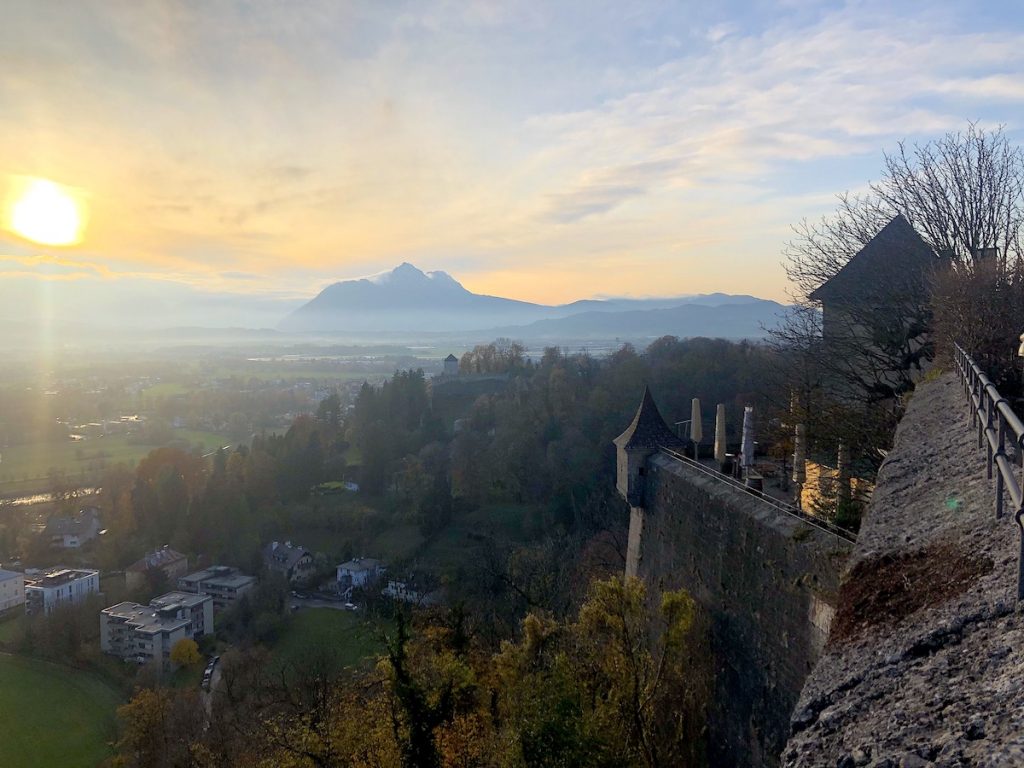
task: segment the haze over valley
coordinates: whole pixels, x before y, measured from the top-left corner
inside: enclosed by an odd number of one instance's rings
[[[1019,0],[726,0],[719,2],[568,0],[3,0],[0,24],[0,768],[959,768],[1024,764],[1024,527],[1024,19]]]

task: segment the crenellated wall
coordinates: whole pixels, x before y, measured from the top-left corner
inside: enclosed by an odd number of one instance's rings
[[[714,667],[709,753],[712,766],[776,766],[789,733],[789,721],[805,679],[821,655],[834,612],[839,573],[851,547],[850,543],[774,508],[750,494],[663,453],[654,453],[645,460],[643,507],[631,510],[630,551],[638,573],[655,591],[685,587],[705,610],[710,624],[710,646]]]

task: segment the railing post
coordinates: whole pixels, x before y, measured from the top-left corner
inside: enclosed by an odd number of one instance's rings
[[[1002,469],[996,472],[996,520],[1000,519],[1003,515],[1003,505],[1004,482]],[[998,415],[999,428],[998,433],[998,447],[997,456],[1005,456],[1005,433],[1006,427],[1005,420],[1000,412]]]
[[[971,426],[973,428],[978,426],[978,418],[977,407],[975,404],[975,396],[977,387],[977,383],[973,376],[973,370],[970,379],[970,384],[969,405],[971,412]],[[979,449],[980,447],[980,435],[979,437]],[[980,404],[980,397],[978,403]]]
[[[1017,598],[1018,602],[1024,600],[1024,522],[1022,522],[1022,516],[1024,516],[1024,506],[1017,511],[1015,518],[1020,530],[1020,549],[1018,561],[1018,569]]]

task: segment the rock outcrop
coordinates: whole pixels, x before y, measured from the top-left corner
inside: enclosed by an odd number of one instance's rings
[[[792,734],[781,757],[785,766],[981,766],[1024,765],[1024,614],[1015,602],[1019,536],[1012,514],[995,521],[993,485],[986,477],[984,457],[970,424],[966,398],[955,375],[946,374],[919,386],[898,429],[894,445],[881,470],[855,552],[847,564],[828,645],[804,687],[792,719]]]

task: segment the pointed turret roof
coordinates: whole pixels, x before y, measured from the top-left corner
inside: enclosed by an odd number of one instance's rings
[[[642,400],[634,418],[626,430],[613,441],[616,446],[625,449],[647,448],[654,449],[662,446],[672,448],[684,447],[685,443],[677,437],[663,419],[650,393],[649,388],[645,387]]]
[[[922,279],[938,264],[938,257],[902,214],[898,214],[884,227],[833,276],[808,296],[812,301],[849,301],[872,295],[879,296],[925,287]]]

